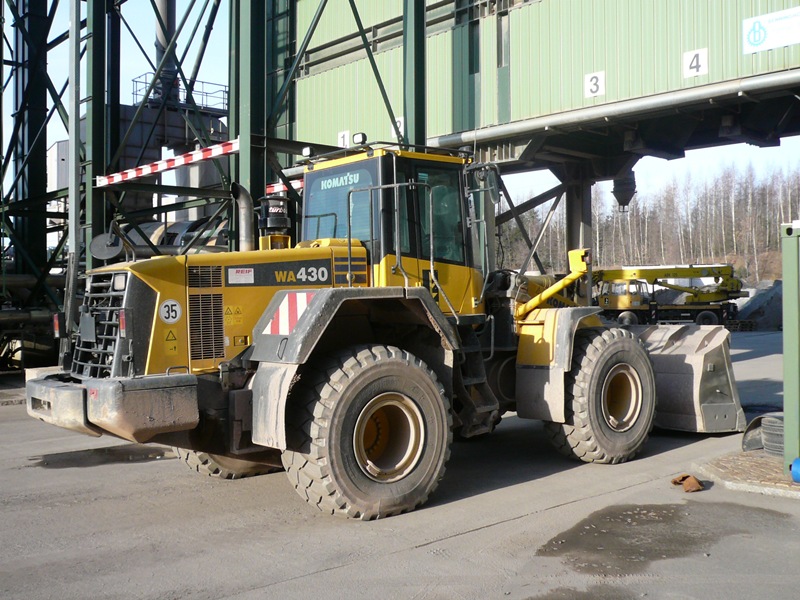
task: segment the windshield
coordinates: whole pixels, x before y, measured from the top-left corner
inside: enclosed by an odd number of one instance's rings
[[[370,191],[360,191],[350,194],[351,190],[362,190],[377,185],[377,160],[370,160],[334,168],[308,172],[305,177],[304,211],[302,233],[302,240],[312,240],[324,238],[347,238],[348,198],[350,203],[351,233],[353,238],[363,241],[369,241],[374,237],[371,225],[373,211],[370,202]],[[373,197],[377,198],[377,193],[372,193]]]

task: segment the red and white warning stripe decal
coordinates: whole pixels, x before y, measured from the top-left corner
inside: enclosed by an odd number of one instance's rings
[[[163,160],[106,176],[97,176],[96,181],[96,187],[103,187],[162,172],[200,161],[227,155],[239,152],[239,138],[233,140],[191,152],[172,158]]]
[[[264,334],[279,335],[290,335],[300,318],[307,308],[316,292],[289,292],[284,298],[270,321],[266,326],[263,332]]]
[[[282,183],[274,183],[266,185],[266,195],[281,193],[287,191],[287,187]],[[303,189],[303,180],[301,179],[291,180],[292,187],[296,190]]]

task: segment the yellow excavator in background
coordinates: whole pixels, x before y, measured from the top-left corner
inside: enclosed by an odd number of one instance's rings
[[[593,280],[598,289],[595,300],[605,316],[624,325],[669,322],[693,322],[699,325],[711,325],[724,324],[736,318],[738,308],[735,299],[748,297],[748,292],[742,290],[742,281],[735,276],[733,266],[721,264],[703,265],[657,266],[632,266],[615,269],[593,269]],[[681,292],[684,296],[681,302],[661,301],[656,288],[666,289]],[[685,286],[676,281],[688,281]]]

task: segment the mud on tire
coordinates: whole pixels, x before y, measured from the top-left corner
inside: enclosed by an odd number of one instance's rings
[[[427,500],[444,474],[452,440],[450,404],[438,379],[425,363],[408,352],[392,346],[371,345],[352,348],[306,368],[292,391],[287,408],[287,440],[289,447],[281,457],[290,481],[299,495],[310,504],[327,513],[366,520],[389,516],[412,510]]]
[[[558,451],[569,457],[586,462],[617,463],[631,459],[641,450],[653,426],[656,405],[655,378],[649,356],[640,340],[629,331],[616,328],[604,330],[580,330],[576,335],[571,369],[566,378],[566,423],[547,422],[545,428],[551,441]]]

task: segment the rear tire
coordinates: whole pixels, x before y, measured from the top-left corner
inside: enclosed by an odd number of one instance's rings
[[[719,325],[719,320],[717,314],[711,311],[701,311],[696,317],[695,321],[697,325]]]
[[[653,426],[656,405],[655,378],[649,356],[640,340],[627,330],[615,328],[606,330],[580,330],[576,335],[571,369],[566,378],[566,423],[546,423],[546,429],[556,449],[566,456],[586,462],[609,463],[620,463],[631,459],[641,450]]]
[[[288,477],[301,497],[324,512],[336,515],[370,520],[410,511],[427,500],[444,474],[452,440],[450,405],[436,376],[423,362],[410,353],[391,346],[372,345],[349,349],[320,364],[310,366],[301,376],[287,407],[287,440],[290,447],[281,455]]]
[[[179,458],[192,470],[205,475],[230,480],[272,473],[282,469],[272,465],[203,452],[174,447],[174,450]]]

